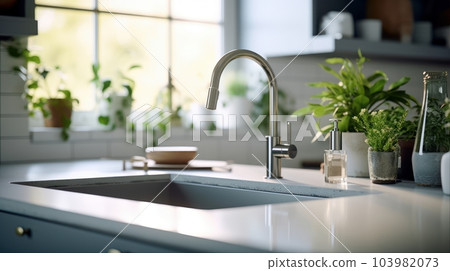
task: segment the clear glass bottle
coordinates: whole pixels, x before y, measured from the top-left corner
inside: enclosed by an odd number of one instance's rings
[[[450,138],[449,129],[445,129],[445,113],[442,107],[447,96],[447,72],[424,72],[424,90],[422,106],[418,126],[412,158],[413,171],[416,184],[428,186],[437,186],[441,185],[440,167],[442,155],[450,149]]]
[[[341,149],[342,144],[341,141],[341,135],[338,129],[338,123],[339,119],[329,119],[334,123],[334,127],[331,132],[330,145],[330,150],[325,150],[324,157],[324,166],[325,182],[330,183],[345,183],[347,180],[347,155],[345,151]]]

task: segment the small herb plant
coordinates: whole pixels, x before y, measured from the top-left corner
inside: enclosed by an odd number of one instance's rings
[[[326,63],[332,65],[338,64],[342,66],[336,71],[327,65],[320,65],[324,71],[328,72],[340,81],[337,83],[325,81],[310,83],[309,86],[320,88],[326,88],[323,92],[311,97],[320,99],[321,103],[310,103],[305,107],[298,110],[293,114],[301,115],[311,114],[316,117],[331,115],[335,118],[341,119],[339,125],[339,129],[343,132],[355,132],[355,120],[354,116],[358,116],[361,110],[365,108],[368,113],[374,112],[383,104],[390,102],[402,107],[411,107],[412,103],[417,104],[417,100],[399,88],[409,82],[410,77],[403,77],[399,80],[393,83],[386,89],[385,88],[388,78],[386,74],[379,70],[368,76],[364,75],[363,70],[363,65],[369,60],[362,55],[361,50],[358,50],[358,57],[355,64],[350,59],[342,58],[332,58],[326,59]],[[332,125],[328,125],[321,128],[321,133],[326,133],[331,130]]]
[[[131,107],[133,100],[133,93],[135,86],[135,82],[132,78],[121,72],[119,72],[120,83],[122,87],[126,90],[127,95],[122,101],[121,108],[118,109],[117,108],[112,120],[110,114],[98,116],[98,122],[102,125],[106,126],[111,124],[111,130],[112,130],[119,126],[124,126],[126,117],[124,112]],[[117,94],[113,87],[113,83],[111,79],[102,79],[99,74],[100,68],[100,64],[94,64],[91,66],[93,74],[93,78],[91,80],[95,85],[99,92],[100,99],[104,99],[106,101],[111,105],[113,96]],[[129,71],[142,67],[139,65],[132,65],[126,70]]]
[[[353,120],[355,124],[357,131],[364,132],[367,138],[366,143],[371,147],[373,151],[380,152],[392,152],[397,150],[398,146],[398,140],[401,134],[401,130],[405,121],[408,111],[404,110],[400,107],[396,107],[392,109],[374,111],[370,113],[367,109],[362,109],[358,115],[359,116],[353,116]]]

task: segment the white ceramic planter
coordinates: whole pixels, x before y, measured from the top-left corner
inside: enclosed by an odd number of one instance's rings
[[[441,177],[442,187],[444,194],[449,195],[450,195],[450,152],[446,152],[442,157],[441,162]]]
[[[342,132],[342,149],[347,152],[347,175],[350,177],[369,177],[368,160],[368,149],[369,147],[365,141],[366,137],[364,133],[348,132]]]

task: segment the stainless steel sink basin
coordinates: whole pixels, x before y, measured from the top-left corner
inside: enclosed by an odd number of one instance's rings
[[[176,206],[200,209],[214,209],[283,203],[319,199],[318,197],[297,196],[295,197],[290,194],[277,193],[242,189],[230,188],[219,186],[172,181],[171,183],[170,178],[165,179],[143,180],[135,180],[119,179],[112,182],[102,181],[92,181],[89,183],[86,181],[50,181],[20,182],[15,184],[27,185],[81,193],[155,203]]]

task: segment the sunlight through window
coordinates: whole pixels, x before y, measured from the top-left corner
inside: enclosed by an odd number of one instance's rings
[[[173,83],[176,89],[173,99],[174,106],[189,107],[190,102],[202,102],[205,98],[205,91],[213,65],[221,55],[223,25],[221,0],[169,0],[153,0],[149,1],[135,0],[83,0],[79,1],[63,0],[36,0],[36,16],[38,21],[39,35],[29,38],[29,46],[32,51],[40,55],[43,63],[48,66],[59,65],[67,76],[67,86],[80,101],[77,110],[94,112],[98,105],[98,96],[91,80],[93,76],[91,66],[95,63],[100,63],[100,76],[112,79],[114,89],[118,92],[125,91],[117,79],[121,73],[133,78],[137,82],[133,95],[134,100],[133,109],[145,104],[155,105],[156,96],[168,85],[168,68],[173,72]],[[131,65],[140,65],[141,68],[126,72]]]

